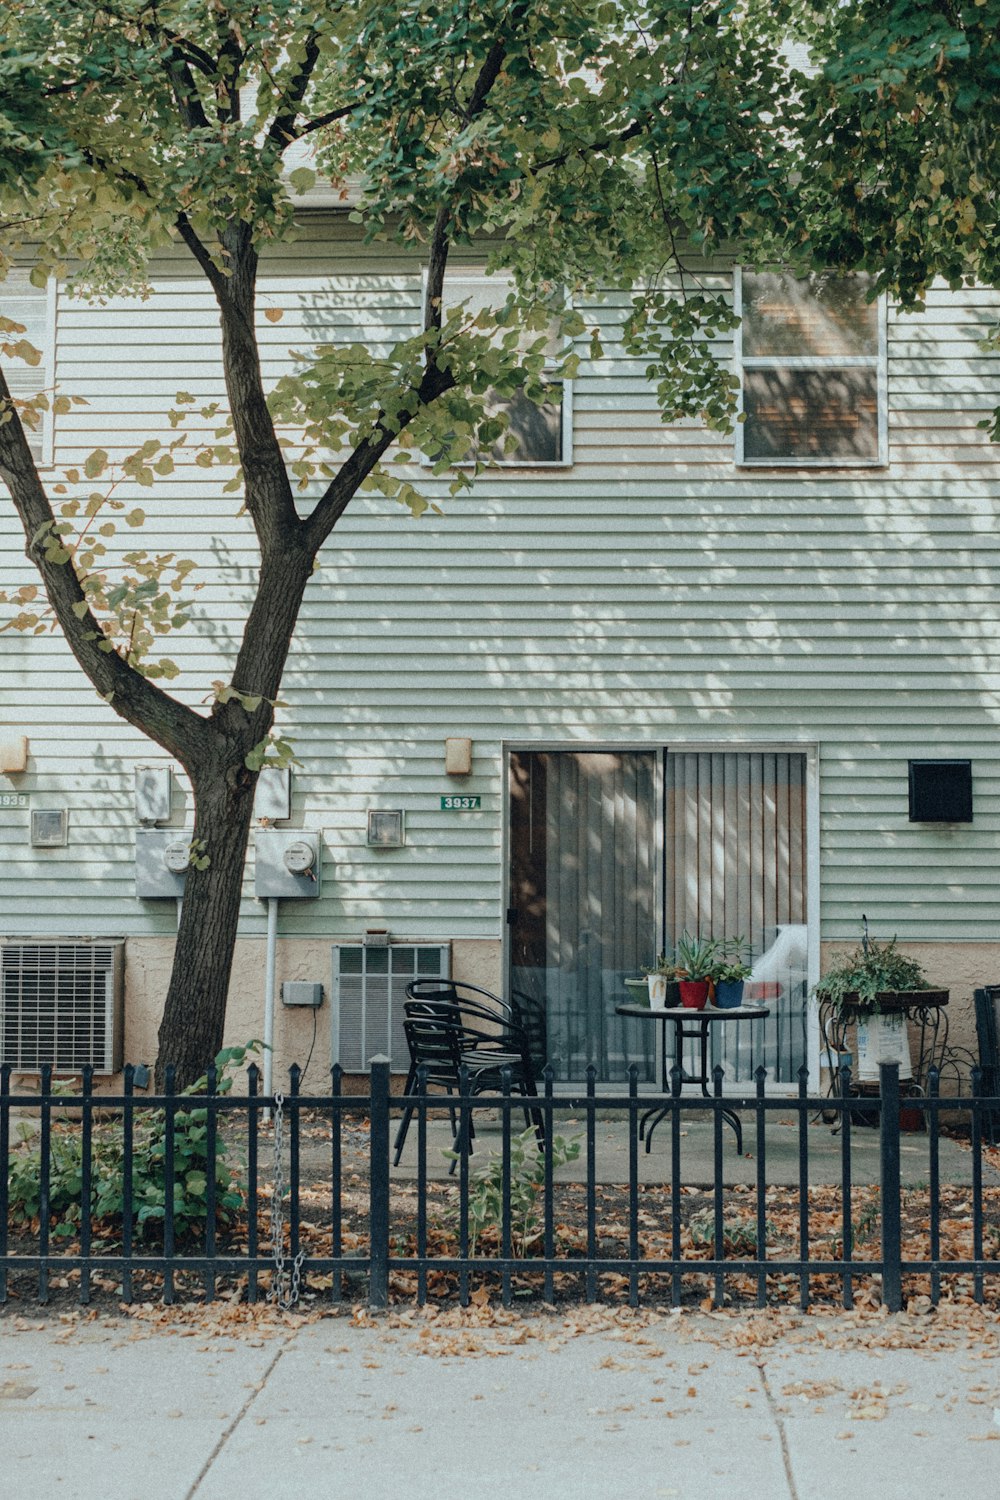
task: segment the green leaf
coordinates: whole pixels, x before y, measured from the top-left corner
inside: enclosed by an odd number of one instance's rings
[[[102,449],[98,449],[87,456],[83,464],[84,473],[88,479],[98,478],[106,469],[108,462],[108,453]]]

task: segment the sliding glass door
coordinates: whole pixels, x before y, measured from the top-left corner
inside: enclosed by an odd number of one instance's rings
[[[621,981],[651,959],[656,947],[660,903],[661,821],[658,812],[658,755],[654,752],[589,753],[591,752],[513,752],[510,763],[510,989],[532,1019],[533,1033],[545,1036],[548,1059],[559,1079],[581,1081],[592,1063],[601,1081],[624,1081],[630,1061],[639,1063],[642,1078],[653,1078],[653,1027],[615,1015],[615,1006],[628,996]]]
[[[615,1006],[627,997],[622,982],[685,932],[743,941],[753,970],[749,993],[772,1010],[766,1022],[715,1028],[717,1058],[729,1081],[749,1082],[757,1065],[766,1065],[772,1081],[789,1082],[806,1058],[806,757],[800,752],[609,751],[526,751],[513,752],[510,759],[510,900],[508,909],[510,986],[531,1019],[532,1028],[560,1080],[581,1081],[592,1063],[601,1081],[624,1082],[630,1061],[639,1064],[641,1078],[653,1080],[655,1027],[616,1016]]]

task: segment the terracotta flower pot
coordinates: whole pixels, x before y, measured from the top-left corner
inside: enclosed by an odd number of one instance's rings
[[[681,1005],[686,1008],[698,1010],[703,1009],[708,1001],[709,991],[709,980],[687,980],[681,979],[679,983]]]

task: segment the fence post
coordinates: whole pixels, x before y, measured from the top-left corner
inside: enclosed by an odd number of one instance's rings
[[[390,1059],[380,1053],[370,1059],[370,1274],[369,1307],[374,1311],[385,1311],[388,1306],[389,1204],[389,1129]]]
[[[900,1109],[899,1064],[882,1062],[879,1066],[881,1103],[880,1131],[881,1236],[883,1301],[891,1313],[900,1311],[902,1304],[900,1140]]]

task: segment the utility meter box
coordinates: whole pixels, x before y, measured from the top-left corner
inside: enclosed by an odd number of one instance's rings
[[[260,899],[306,899],[319,897],[321,877],[321,835],[316,831],[261,829],[255,833],[255,895]]]
[[[284,981],[281,986],[281,997],[283,1005],[287,1007],[305,1007],[318,1008],[323,1004],[323,985],[319,982],[297,981]]]
[[[171,814],[172,792],[172,772],[169,765],[136,767],[134,775],[134,799],[136,820],[141,824],[149,826],[168,821]]]
[[[258,819],[266,819],[273,822],[287,820],[291,814],[291,769],[265,766],[260,772],[255,793],[254,816]]]
[[[193,838],[193,829],[154,829],[136,829],[136,846],[135,863],[136,897],[144,899],[170,898],[177,899],[183,897],[190,858],[190,845]]]

